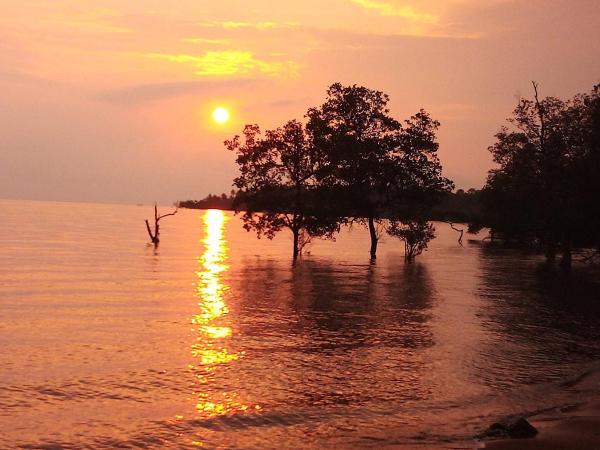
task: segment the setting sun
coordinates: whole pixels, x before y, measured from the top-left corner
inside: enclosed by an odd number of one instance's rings
[[[228,110],[222,107],[218,107],[213,110],[212,116],[214,121],[220,124],[227,122],[229,119],[229,114]]]

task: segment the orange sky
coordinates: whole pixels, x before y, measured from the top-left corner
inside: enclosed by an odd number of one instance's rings
[[[480,187],[491,164],[486,148],[521,94],[530,95],[530,79],[539,81],[544,95],[571,96],[600,82],[600,6],[599,0],[307,0],[299,1],[243,0],[211,2],[199,0],[72,1],[0,0],[0,193],[2,198],[130,202],[168,201],[204,197],[208,192],[228,192],[237,167],[221,143],[250,122],[273,128],[291,118],[301,119],[307,108],[323,101],[326,87],[336,81],[361,84],[389,93],[393,115],[401,119],[424,107],[441,122],[440,154],[446,173],[460,188]],[[209,116],[216,105],[229,107],[233,119],[226,125],[216,126]]]

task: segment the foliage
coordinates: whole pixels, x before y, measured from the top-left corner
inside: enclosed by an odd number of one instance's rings
[[[427,249],[429,243],[435,236],[435,229],[433,225],[423,220],[414,220],[404,223],[397,221],[390,221],[387,230],[388,234],[404,241],[405,247],[405,260],[410,263],[420,254]]]
[[[257,125],[246,125],[243,138],[237,136],[224,144],[236,153],[240,174],[233,182],[239,190],[234,201],[235,210],[246,209],[242,217],[245,229],[255,231],[258,237],[273,238],[275,234],[285,228],[291,229],[294,238],[294,260],[310,237],[319,236],[332,237],[342,224],[354,221],[368,225],[371,236],[371,257],[375,258],[379,233],[377,227],[384,219],[405,220],[420,217],[452,187],[452,182],[442,176],[436,137],[439,123],[422,110],[402,123],[390,116],[387,106],[389,99],[386,94],[360,86],[346,86],[336,83],[329,87],[326,100],[321,106],[309,109],[307,127],[296,121],[290,121],[282,127],[262,134]]]
[[[452,183],[441,175],[441,165],[437,154],[438,144],[435,135],[440,124],[422,110],[402,123],[391,117],[387,105],[390,99],[386,94],[360,86],[346,86],[336,83],[329,87],[326,100],[320,107],[309,109],[307,128],[316,146],[324,152],[326,163],[320,175],[323,183],[340,194],[339,203],[347,214],[368,224],[371,236],[371,257],[375,259],[378,239],[375,224],[377,220],[388,216],[408,218],[420,214],[439,199],[440,195],[452,189]]]
[[[598,245],[600,184],[598,176],[600,172],[600,150],[598,136],[600,132],[600,91],[598,85],[588,94],[577,95],[571,100],[565,101],[552,97],[538,100],[537,86],[534,82],[535,99],[521,99],[508,121],[510,126],[504,126],[496,136],[497,141],[489,149],[499,167],[489,172],[488,180],[481,194],[484,220],[491,228],[493,235],[521,244],[544,246],[549,257],[553,257],[556,247],[562,248],[566,265],[570,264],[571,249],[575,246]]]
[[[460,189],[453,193],[449,192],[444,194],[438,204],[434,206],[427,215],[428,220],[432,220],[450,222],[478,224],[481,220],[481,191],[473,189],[466,191]]]
[[[241,174],[233,182],[239,191],[234,204],[237,213],[241,204],[245,207],[242,217],[246,231],[255,231],[258,237],[265,236],[271,240],[277,232],[285,228],[290,229],[294,237],[294,261],[298,256],[307,236],[323,236],[330,237],[339,230],[340,220],[328,210],[327,204],[321,203],[318,175],[322,169],[324,161],[322,153],[313,143],[306,133],[303,125],[297,121],[289,121],[283,126],[274,130],[267,130],[263,136],[258,125],[246,125],[243,140],[238,136],[224,143],[227,148],[236,153],[236,160]]]

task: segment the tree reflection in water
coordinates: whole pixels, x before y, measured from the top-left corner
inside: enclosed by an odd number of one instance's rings
[[[413,265],[386,263],[382,259],[380,265],[360,264],[340,264],[334,260],[322,258],[304,259],[294,266],[267,259],[247,258],[232,289],[245,292],[240,297],[244,319],[241,325],[245,340],[257,353],[269,355],[270,364],[267,371],[260,366],[254,367],[262,373],[260,385],[266,381],[271,382],[270,400],[277,404],[293,402],[299,406],[342,406],[348,409],[359,409],[374,403],[385,409],[403,399],[416,401],[427,396],[429,391],[422,383],[422,375],[428,366],[423,350],[434,345],[428,321],[436,292],[427,268],[418,262]]]

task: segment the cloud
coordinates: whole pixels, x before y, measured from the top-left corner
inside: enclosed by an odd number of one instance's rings
[[[254,79],[236,79],[238,80],[210,81],[197,81],[147,84],[130,86],[123,88],[103,92],[95,97],[97,99],[119,105],[124,106],[139,106],[147,103],[164,100],[175,97],[190,94],[212,93],[222,91],[230,91],[236,89],[241,89],[257,85],[261,82]]]
[[[247,51],[228,50],[224,51],[208,51],[200,56],[181,54],[148,53],[143,55],[148,58],[159,59],[179,63],[189,64],[195,67],[195,74],[201,76],[220,76],[243,75],[254,73],[259,73],[271,76],[296,76],[298,69],[298,64],[291,61],[268,61],[255,57],[253,52]]]
[[[425,23],[437,23],[440,19],[435,15],[418,11],[410,6],[396,6],[389,3],[376,0],[350,0],[351,2],[360,6],[366,9],[374,10],[383,16],[400,17],[407,19],[414,22]]]
[[[209,22],[201,22],[199,26],[210,28],[237,29],[244,29],[267,30],[287,28],[292,28],[296,26],[294,23],[289,22],[283,23],[279,23],[271,21],[255,22],[233,21],[211,21]]]
[[[121,23],[123,20],[119,11],[105,8],[92,8],[94,9],[84,10],[68,13],[57,13],[49,16],[49,21],[54,25],[69,30],[88,33],[116,34],[131,33],[133,30],[129,27]]]
[[[205,38],[195,37],[192,37],[188,38],[183,38],[181,42],[196,44],[222,45],[225,45],[229,43],[229,41],[225,39],[215,39]]]

